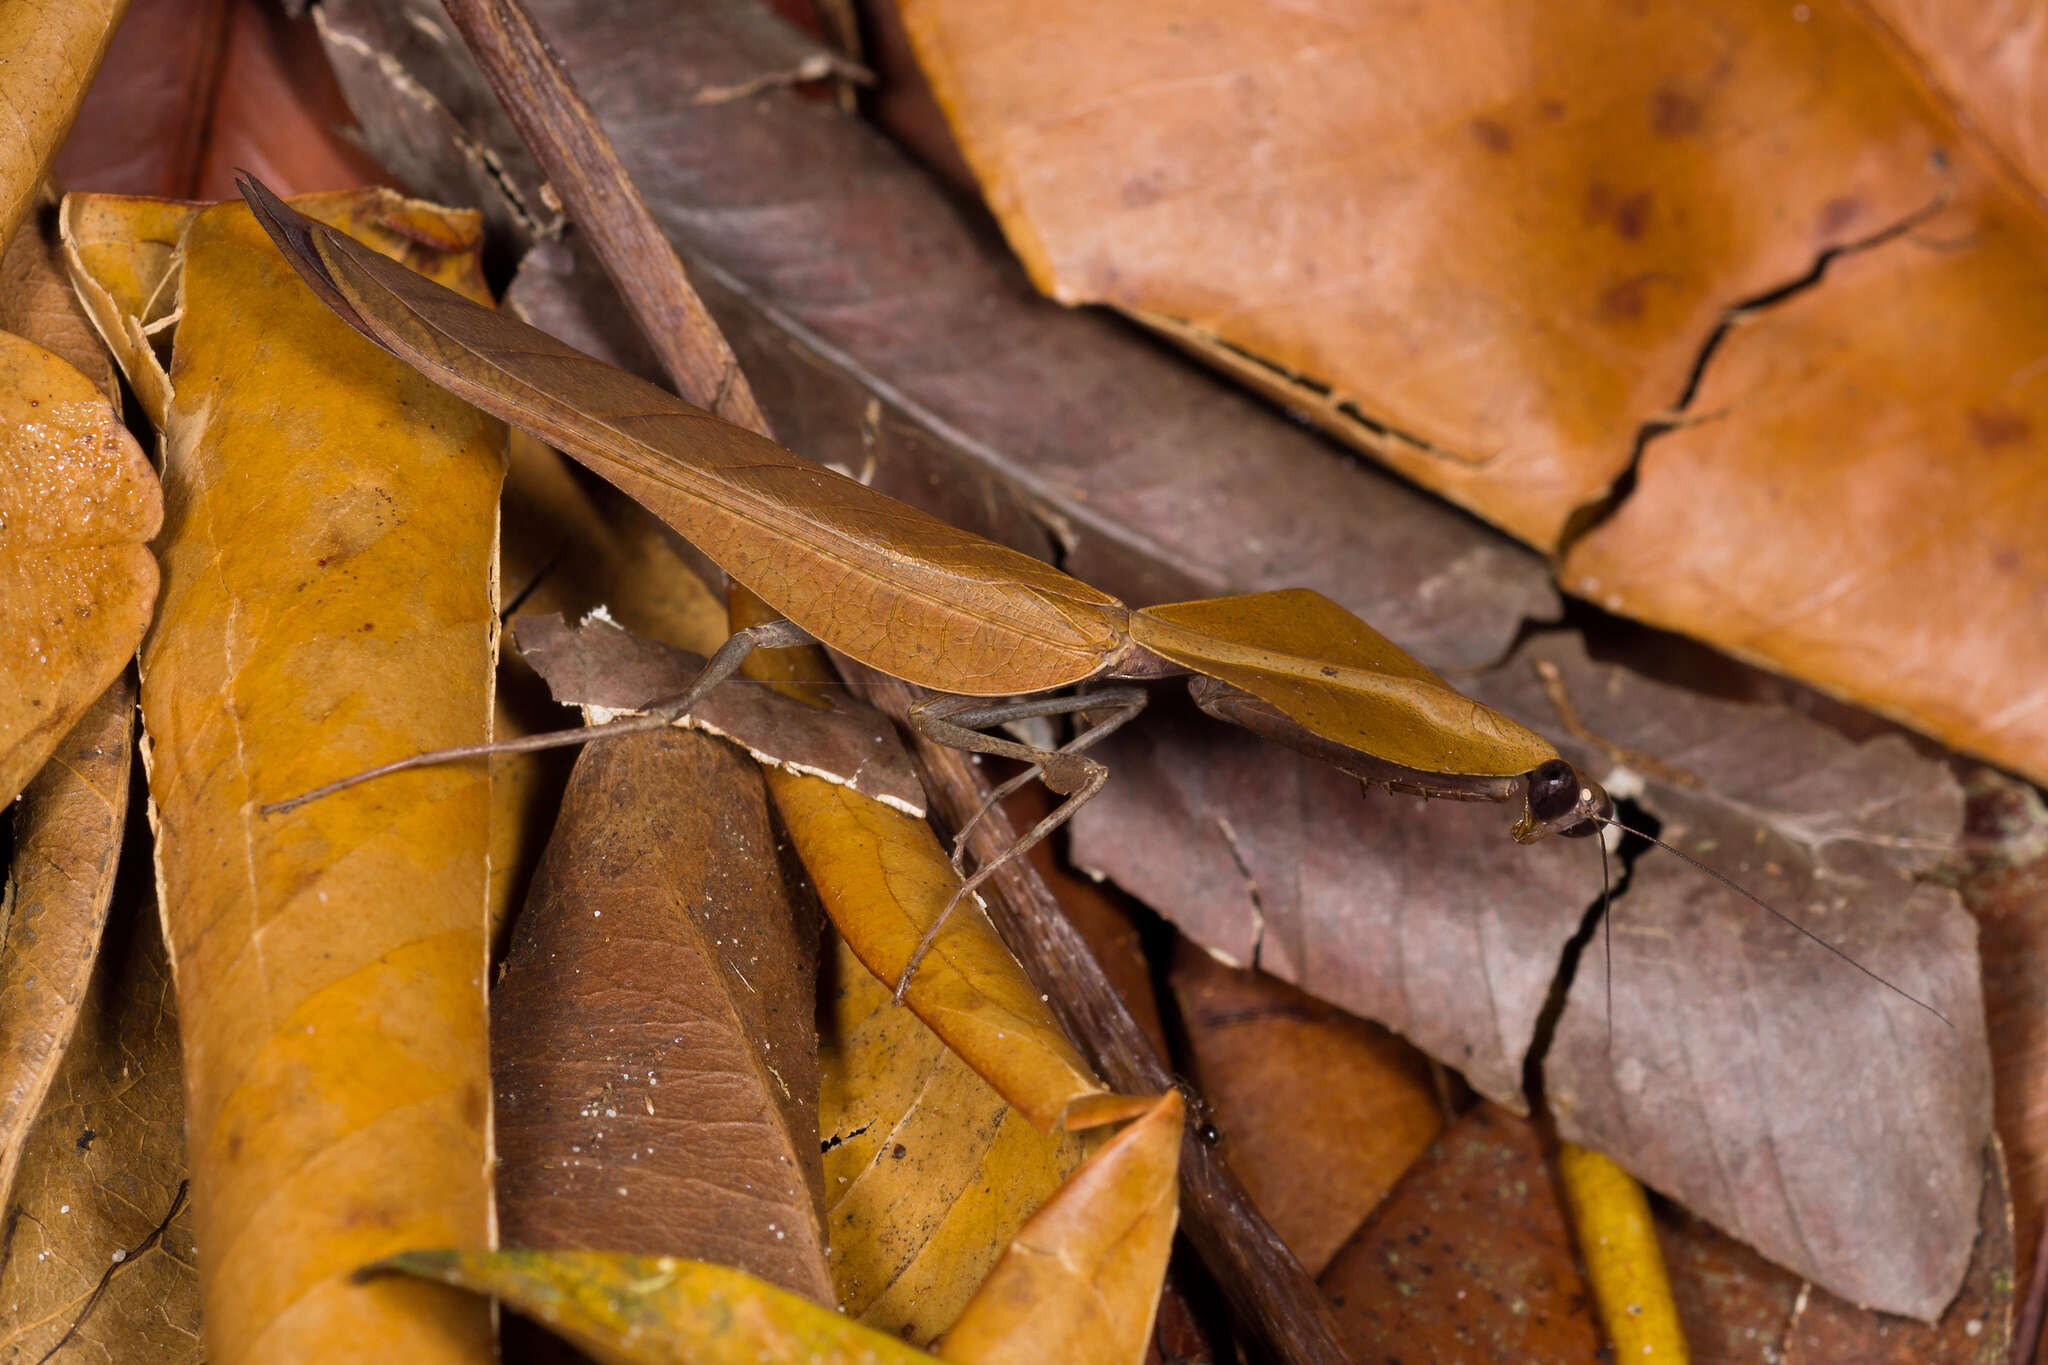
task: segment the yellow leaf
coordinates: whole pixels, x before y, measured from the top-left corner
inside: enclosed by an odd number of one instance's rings
[[[1145,1357],[1177,1220],[1178,1162],[1183,1130],[1183,1104],[1178,1091],[1169,1091],[1142,1117],[1114,1137],[1023,1226],[993,1272],[937,1348],[943,1358],[966,1365],[1060,1361],[1075,1365],[1138,1365]]]
[[[809,1365],[930,1365],[930,1356],[738,1270],[676,1258],[604,1252],[505,1251],[493,1253],[430,1250],[405,1252],[367,1269],[402,1272],[499,1298],[509,1307],[548,1326],[602,1365],[760,1365],[764,1362],[799,1361]]]
[[[892,1003],[889,987],[876,980],[837,934],[831,934],[825,964],[820,1049],[820,1128],[828,1145],[824,1159],[831,1267],[841,1308],[865,1324],[921,1346],[932,1341],[957,1318],[1020,1226],[1082,1161],[1082,1142],[1071,1134],[1039,1132],[915,1014]]]
[[[11,0],[0,12],[0,105],[8,129],[0,144],[0,242],[11,238],[23,221],[50,164],[69,129],[126,9],[126,0]]]
[[[177,299],[163,411],[167,498],[162,608],[141,660],[160,893],[178,983],[207,1356],[216,1365],[255,1360],[474,1362],[490,1357],[490,1321],[477,1305],[414,1285],[353,1286],[345,1274],[363,1261],[420,1242],[487,1246],[490,1234],[484,923],[489,810],[486,774],[471,765],[411,773],[275,818],[258,807],[383,760],[488,737],[496,618],[491,579],[502,430],[358,339],[304,292],[240,203],[192,213],[168,256],[158,249],[177,211],[145,202],[72,198],[73,259],[89,269],[93,254],[145,266],[94,278],[95,317],[142,388],[152,365],[141,317]],[[371,191],[301,201],[306,210],[478,295],[474,219]],[[120,250],[118,220],[132,217],[137,245]]]
[[[1641,1185],[1615,1162],[1600,1152],[1565,1142],[1558,1153],[1559,1171],[1589,1280],[1617,1360],[1684,1364],[1690,1357],[1648,1203]]]

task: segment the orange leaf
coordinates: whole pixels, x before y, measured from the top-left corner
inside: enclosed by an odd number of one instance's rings
[[[154,472],[111,401],[113,374],[36,221],[17,231],[0,266],[0,806],[13,799],[72,727],[125,666],[146,628],[158,588],[158,567],[146,544],[162,522],[162,495]]]

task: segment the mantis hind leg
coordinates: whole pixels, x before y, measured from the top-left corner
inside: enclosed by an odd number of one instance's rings
[[[955,836],[952,859],[956,871],[963,871],[963,882],[921,937],[896,985],[895,996],[899,1002],[913,975],[956,906],[1004,865],[1020,857],[1067,822],[1107,782],[1108,769],[1084,753],[1141,712],[1149,696],[1142,688],[1114,688],[1096,692],[989,702],[978,698],[950,696],[931,697],[913,707],[908,718],[913,730],[936,743],[972,752],[1017,759],[1029,765],[1026,770],[997,787]],[[1064,801],[1007,849],[967,876],[963,868],[965,841],[976,823],[1000,800],[1036,776]],[[1066,744],[1050,750],[987,733],[987,728],[1022,719],[1065,714],[1084,716],[1092,712],[1101,716]]]

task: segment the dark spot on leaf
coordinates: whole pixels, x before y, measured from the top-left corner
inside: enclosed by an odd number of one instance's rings
[[[907,1149],[905,1145],[901,1143],[893,1144],[890,1154],[891,1158],[898,1160],[904,1159],[907,1155]]]
[[[1338,676],[1338,671],[1335,667],[1324,666],[1321,671],[1325,677],[1334,677]]]
[[[1647,228],[1652,202],[1651,193],[1643,191],[1623,197],[1604,181],[1595,181],[1588,186],[1584,203],[1587,222],[1607,222],[1625,240],[1639,240]]]
[[[1652,126],[1657,135],[1668,137],[1679,137],[1697,134],[1703,122],[1703,108],[1699,101],[1669,87],[1663,87],[1654,94],[1652,104]]]
[[[2017,575],[2023,567],[2023,560],[2018,551],[2009,546],[2003,546],[1993,552],[1991,559],[1993,567],[2002,574]]]
[[[1473,120],[1470,125],[1471,130],[1482,146],[1495,154],[1506,154],[1512,150],[1514,141],[1511,131],[1504,125],[1493,119],[1481,117]]]
[[[1613,218],[1615,229],[1624,239],[1633,241],[1641,238],[1647,226],[1651,201],[1649,192],[1640,192],[1625,199],[1617,206]]]
[[[2007,410],[1972,408],[1966,414],[1973,438],[1985,449],[1994,449],[2023,441],[2030,435],[2031,425],[2024,416]]]
[[[481,1130],[487,1118],[485,1097],[480,1086],[473,1083],[464,1087],[459,1100],[459,1112],[464,1122],[473,1128]]]
[[[1539,105],[1539,111],[1545,118],[1553,121],[1561,119],[1566,111],[1566,106],[1562,101],[1555,98],[1545,98]]]
[[[76,1141],[76,1147],[79,1152],[90,1152],[91,1144],[98,1136],[97,1132],[89,1127],[83,1129]]]
[[[1634,321],[1642,316],[1646,306],[1646,287],[1657,277],[1645,274],[1617,283],[1602,294],[1599,304],[1599,311],[1603,318]]]
[[[1831,237],[1840,233],[1860,216],[1863,206],[1857,196],[1845,195],[1831,198],[1823,206],[1820,213],[1819,229],[1822,236]]]
[[[1157,178],[1149,175],[1134,175],[1124,179],[1120,188],[1119,197],[1124,208],[1141,209],[1157,203],[1164,195]]]

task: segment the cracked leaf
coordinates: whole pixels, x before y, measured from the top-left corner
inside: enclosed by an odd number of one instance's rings
[[[30,1125],[35,1122],[85,1004],[111,901],[127,815],[135,700],[135,684],[124,675],[86,712],[23,795],[13,815],[14,860],[0,898],[0,1210],[4,1210]]]
[[[1080,1141],[1069,1133],[1043,1133],[985,1082],[914,1013],[894,1006],[889,993],[837,934],[830,935],[820,1005],[821,1121],[832,1269],[840,1306],[860,1322],[918,1345],[927,1345],[955,1321],[1017,1230],[1083,1158]]]
[[[143,653],[142,692],[164,914],[179,984],[197,1242],[204,1286],[207,1358],[220,1365],[261,1358],[480,1360],[490,1354],[490,1322],[474,1303],[417,1285],[354,1286],[345,1276],[365,1260],[423,1240],[485,1246],[490,1236],[484,979],[488,783],[480,769],[459,766],[403,775],[267,819],[256,808],[380,761],[488,737],[496,617],[491,593],[502,431],[351,335],[296,283],[240,203],[200,210],[73,196],[71,244],[97,318],[143,391],[155,362],[136,311],[152,298],[178,319],[161,400],[168,484],[162,609]],[[304,200],[306,208],[477,294],[473,220],[377,191]],[[174,290],[175,316],[157,289],[131,290],[152,277]]]
[[[1228,964],[1261,968],[1359,1016],[1384,1023],[1462,1072],[1477,1090],[1509,1106],[1521,1106],[1522,1061],[1556,968],[1558,952],[1599,890],[1597,862],[1585,844],[1554,839],[1523,848],[1508,837],[1513,814],[1499,805],[1419,801],[1378,792],[1362,798],[1358,780],[1160,697],[1143,718],[1097,748],[1115,776],[1072,823],[1071,858],[1083,870],[1111,878]]]
[[[1955,134],[1849,0],[1820,0],[1797,22],[1777,0],[1620,12],[1598,0],[1547,7],[1539,25],[1518,4],[1271,11],[1230,1],[1117,8],[901,0],[919,60],[994,211],[1039,288],[1066,303],[1104,302],[1132,311],[1356,445],[1542,549],[1553,546],[1573,509],[1602,495],[1627,463],[1637,428],[1680,397],[1701,344],[1725,308],[1802,275],[1820,249],[1859,239],[1933,200],[1944,184],[1937,156]]]
[[[815,914],[785,887],[758,769],[737,748],[708,736],[672,730],[590,745],[582,754],[492,1002],[500,1224],[505,1242],[516,1246],[686,1255],[738,1267],[819,1303],[831,1303],[818,1152]]]
[[[155,1243],[136,1253],[175,1206],[186,1175],[177,1011],[138,821],[106,925],[106,940],[61,1066],[24,1148],[17,1182],[0,1226],[0,1358],[32,1365],[71,1334],[56,1361],[91,1361],[105,1365],[201,1365],[199,1285],[191,1204],[187,1201]]]
[[[2048,545],[2038,532],[2048,508],[2041,453],[2048,436],[2048,391],[2034,378],[2048,343],[2048,314],[2014,302],[2048,293],[2048,227],[2035,205],[1988,178],[1966,180],[1948,209],[1884,246],[1834,261],[1820,285],[1749,316],[1718,348],[1688,409],[1702,417],[1645,445],[1634,494],[1569,552],[1562,569],[1566,586],[1614,610],[1698,636],[2036,778],[2048,777],[2048,643],[2041,632],[2016,627],[2048,610]]]
[[[1043,554],[1058,539],[1069,571],[1134,603],[1182,600],[1228,591],[1307,586],[1327,593],[1436,667],[1480,666],[1498,656],[1524,615],[1549,616],[1554,603],[1538,564],[1428,500],[1337,456],[1291,422],[1098,318],[1070,314],[1033,299],[1011,265],[935,183],[860,123],[780,88],[728,103],[696,104],[675,94],[794,67],[810,49],[756,6],[613,6],[604,25],[556,0],[529,9],[613,136],[629,171],[679,248],[782,438],[794,448],[965,527]],[[396,170],[419,166],[417,110],[432,105],[495,154],[512,184],[534,184],[533,165],[453,39],[436,42],[397,0],[322,6],[331,52],[370,141]],[[553,314],[575,313],[615,328],[624,312],[585,279],[583,299],[544,307],[534,295],[558,289],[573,268],[559,254],[525,281],[527,315],[583,345]],[[470,175],[442,170],[414,185],[461,198]]]
[[[1599,941],[1586,948],[1545,1070],[1548,1099],[1564,1137],[1612,1154],[1637,1176],[1827,1287],[1888,1311],[1932,1317],[1956,1290],[1976,1231],[1978,1158],[1989,1123],[1989,1084],[1974,928],[1952,894],[1916,879],[1955,843],[1962,805],[1952,780],[1896,736],[1859,746],[1786,709],[1707,701],[1585,660],[1570,637],[1542,638],[1466,688],[1502,711],[1535,720],[1552,706],[1534,662],[1553,664],[1599,748],[1551,724],[1563,753],[1612,790],[1636,798],[1680,845],[1811,925],[1845,952],[1949,1016],[1953,1029],[1667,853],[1645,853],[1613,905],[1615,1021],[1609,1055]],[[1165,729],[1152,717],[1102,746],[1119,775],[1074,823],[1075,860],[1111,875],[1214,951],[1259,965],[1344,1008],[1395,1027],[1503,1104],[1519,1105],[1524,1059],[1565,943],[1599,893],[1598,853],[1586,842],[1512,845],[1502,808],[1358,796],[1355,785],[1224,732]]]
[[[13,799],[130,659],[148,623],[158,590],[158,566],[147,545],[161,523],[163,502],[156,475],[111,400],[112,370],[64,281],[40,222],[32,218],[16,233],[0,266],[0,642],[0,806]]]

